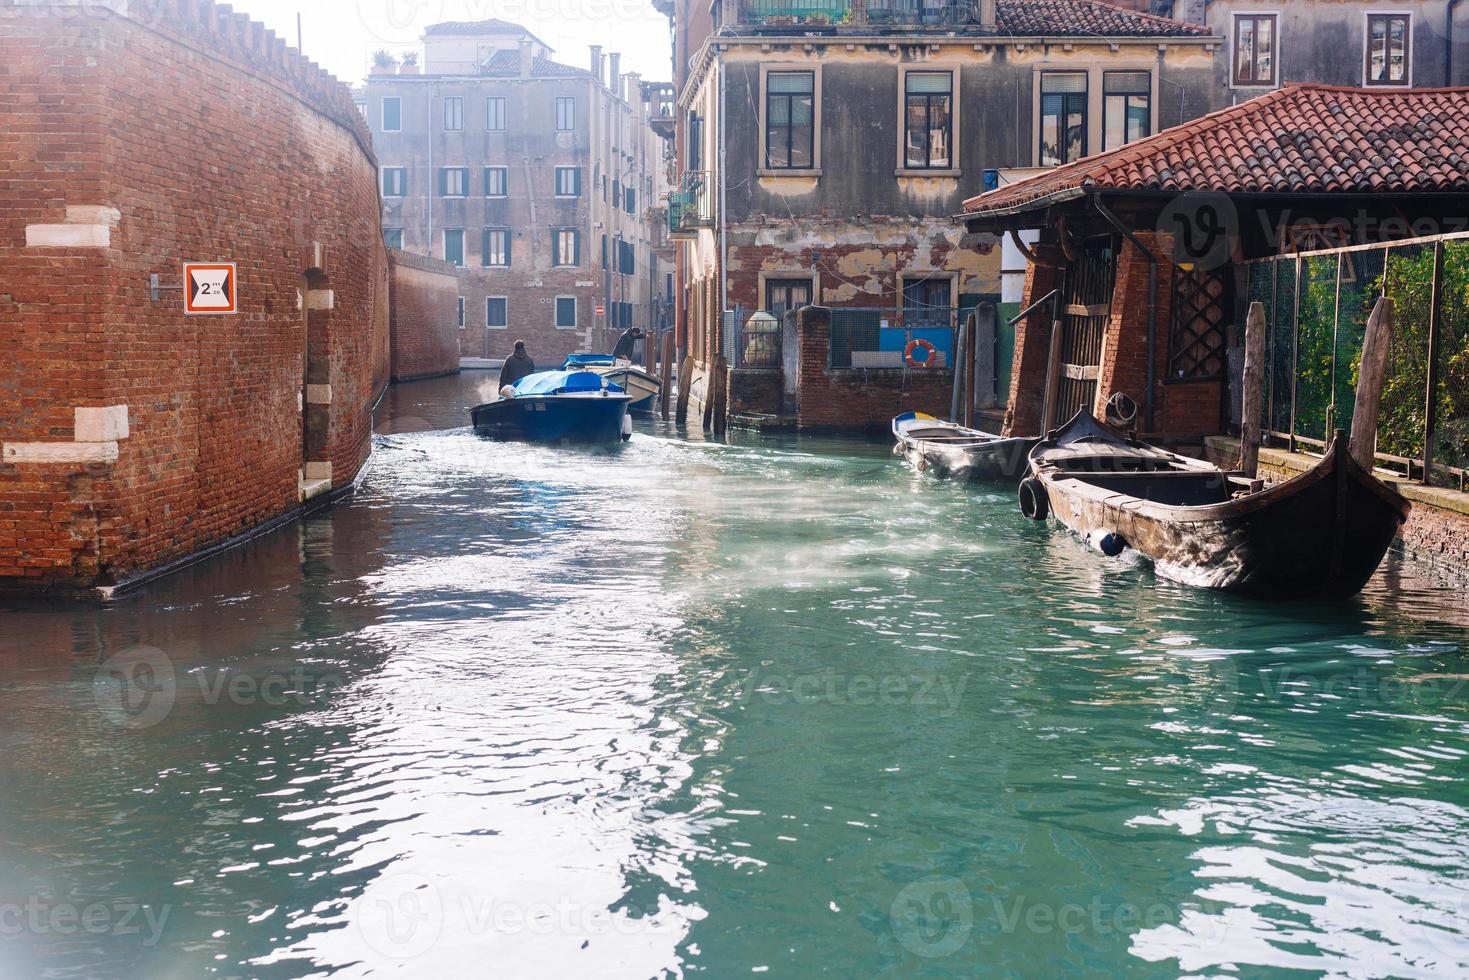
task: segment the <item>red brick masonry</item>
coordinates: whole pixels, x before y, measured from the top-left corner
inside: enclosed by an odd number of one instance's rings
[[[458,324],[459,279],[453,264],[398,250],[389,250],[390,269],[392,380],[403,381],[447,375],[459,371],[461,329]]]
[[[345,88],[256,23],[206,0],[99,0],[89,3],[0,1],[0,345],[0,589],[82,588],[112,585],[235,537],[296,509],[307,496],[350,485],[371,451],[370,407],[388,381],[388,269],[380,232],[375,161],[366,129]],[[184,317],[178,290],[150,297],[149,276],[178,286],[184,261],[236,261],[240,312],[234,316]]]

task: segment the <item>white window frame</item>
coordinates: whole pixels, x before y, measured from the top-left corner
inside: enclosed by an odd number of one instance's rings
[[[1282,13],[1277,9],[1245,9],[1230,12],[1229,33],[1226,44],[1228,52],[1227,70],[1227,82],[1230,89],[1253,91],[1272,90],[1281,86],[1283,38],[1282,33]],[[1272,17],[1274,21],[1274,47],[1271,81],[1255,83],[1236,83],[1236,53],[1237,23],[1240,17]]]
[[[406,190],[406,176],[407,168],[400,166],[382,167],[381,189],[383,198],[401,198],[405,196]],[[389,173],[396,173],[401,175],[401,189],[395,193],[389,193],[387,177]]]
[[[490,166],[483,167],[482,175],[485,181],[484,196],[491,199],[503,199],[508,197],[508,166]],[[503,175],[501,182],[503,189],[502,193],[490,193],[489,171],[497,171]]]
[[[579,172],[582,168],[575,166],[555,166],[553,172],[553,193],[556,198],[566,200],[580,198],[581,181]],[[571,173],[575,193],[563,193],[560,186],[562,173]]]
[[[503,295],[492,295],[486,297],[486,315],[485,319],[486,329],[496,329],[503,330],[508,329],[509,314],[508,297]],[[505,311],[505,322],[499,325],[491,324],[489,318],[489,304],[497,299],[504,303]]]
[[[554,97],[553,107],[554,117],[553,121],[557,132],[575,132],[577,128],[577,100],[575,96],[558,95]],[[567,127],[561,127],[561,107],[563,100],[570,101],[571,105],[571,125]]]
[[[759,128],[758,144],[757,175],[762,178],[803,178],[820,177],[822,173],[822,128],[823,122],[822,89],[823,85],[822,65],[813,61],[761,64],[757,104],[756,108]],[[768,159],[767,146],[768,128],[766,120],[767,112],[767,79],[770,74],[783,74],[792,72],[810,72],[813,76],[813,131],[811,167],[802,169],[768,168],[764,165]]]
[[[553,229],[552,236],[552,264],[554,268],[580,268],[580,229],[572,227],[561,226]],[[572,236],[572,244],[573,260],[570,264],[561,262],[560,238],[564,233]]]
[[[559,295],[554,298],[553,305],[553,321],[557,329],[568,330],[578,329],[579,319],[579,300],[575,295]],[[573,305],[573,320],[572,324],[564,326],[559,323],[559,309],[562,300],[570,300]]]
[[[897,151],[895,175],[899,177],[962,177],[962,172],[959,163],[961,140],[961,95],[962,65],[950,62],[904,64],[899,69],[897,99]],[[907,113],[907,78],[910,73],[921,74],[949,74],[951,83],[949,133],[950,166],[945,168],[908,168],[906,155]]]
[[[1416,52],[1416,43],[1413,35],[1415,24],[1415,11],[1400,6],[1399,8],[1370,8],[1364,11],[1362,23],[1363,35],[1362,86],[1375,89],[1390,90],[1413,88],[1413,64]],[[1408,21],[1406,30],[1407,56],[1405,63],[1404,80],[1400,82],[1370,82],[1370,23],[1373,16],[1405,17]]]
[[[464,199],[468,196],[469,176],[468,166],[445,166],[440,168],[441,184],[443,190],[442,199]],[[451,171],[458,171],[463,175],[464,185],[462,192],[457,194],[449,193],[447,175]]]
[[[1085,74],[1087,78],[1087,123],[1086,146],[1089,153],[1099,152],[1105,138],[1105,75],[1110,72],[1147,72],[1150,76],[1153,96],[1150,107],[1150,136],[1159,133],[1160,93],[1159,76],[1156,63],[1130,59],[1118,60],[1114,62],[1099,58],[1091,61],[1043,62],[1034,66],[1032,71],[1031,144],[1029,151],[1031,167],[1041,168],[1040,142],[1043,74],[1051,72]]]
[[[462,96],[445,96],[443,100],[443,116],[442,120],[444,132],[464,132],[464,103],[466,99]],[[450,105],[453,100],[458,100],[458,127],[450,127]]]
[[[512,231],[509,227],[487,226],[482,230],[490,235],[502,233],[505,237],[505,246],[504,251],[507,261],[500,263],[490,262],[488,254],[482,256],[482,268],[510,268],[513,260],[512,245]]]
[[[508,125],[508,102],[504,96],[486,96],[486,132],[506,132]],[[490,106],[496,102],[500,102],[500,127],[491,126]]]
[[[380,120],[383,133],[397,133],[402,132],[403,114],[402,101],[402,97],[390,97],[384,96],[380,106]],[[395,128],[389,128],[386,123],[386,106],[389,102],[393,102],[397,103],[398,109],[398,126]]]

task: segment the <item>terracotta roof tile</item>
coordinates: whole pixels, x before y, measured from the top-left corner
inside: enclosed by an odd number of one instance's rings
[[[520,72],[520,55],[518,51],[506,50],[495,53],[481,74],[487,77],[517,77]],[[540,57],[533,59],[532,78],[567,77],[591,76],[589,70],[567,65]]]
[[[1003,35],[1064,37],[1119,36],[1164,37],[1207,36],[1211,33],[1206,26],[1124,9],[1099,0],[998,0],[996,10],[996,33]]]
[[[1390,193],[1469,191],[1469,88],[1390,91],[1310,85],[1290,85],[1274,92],[1205,116],[1112,151],[1099,154],[972,198],[964,203],[968,216],[1014,211],[1086,190],[1131,190],[1312,193],[1319,192]]]

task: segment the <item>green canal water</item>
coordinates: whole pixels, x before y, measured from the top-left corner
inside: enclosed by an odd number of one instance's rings
[[[0,610],[0,977],[438,977],[1283,975],[1448,976],[1469,971],[1469,660],[1463,596],[1394,561],[1360,600],[1341,606],[1277,606],[1237,601],[1172,585],[1019,517],[1012,494],[915,477],[879,444],[738,435],[720,443],[647,422],[620,452],[594,453],[483,443],[461,426],[487,375],[396,388],[385,408],[372,467],[351,503],[252,543],[101,610],[33,606]]]

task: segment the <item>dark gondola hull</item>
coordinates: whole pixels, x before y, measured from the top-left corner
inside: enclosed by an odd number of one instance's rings
[[[623,441],[627,434],[625,423],[629,401],[626,394],[599,395],[556,395],[516,397],[479,405],[471,411],[471,419],[476,434],[496,440],[562,444],[611,444]]]
[[[1359,467],[1348,454],[1344,439],[1338,439],[1315,469],[1292,480],[1239,498],[1200,506],[1172,506],[1098,486],[1042,468],[1036,474],[1045,487],[1052,516],[1092,544],[1116,546],[1118,539],[1152,562],[1160,575],[1184,583],[1262,599],[1281,600],[1311,599],[1340,600],[1357,594],[1374,574],[1406,518],[1410,505],[1401,495]],[[1227,481],[1222,472],[1214,480]]]

